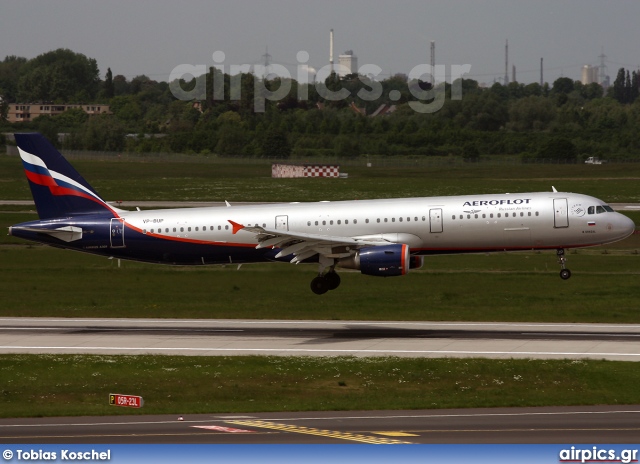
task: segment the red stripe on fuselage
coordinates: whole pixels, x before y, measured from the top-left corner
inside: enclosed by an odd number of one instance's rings
[[[125,226],[141,234],[155,238],[165,240],[187,243],[202,245],[221,246],[241,247],[248,248],[255,248],[257,244],[238,243],[226,242],[221,242],[202,240],[191,239],[187,238],[164,235],[153,233],[148,232],[144,233],[143,230],[126,222],[126,217],[125,220]]]

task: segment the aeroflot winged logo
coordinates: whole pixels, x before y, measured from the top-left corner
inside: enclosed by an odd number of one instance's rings
[[[504,199],[500,200],[484,200],[468,201],[464,202],[463,206],[485,206],[508,205],[516,205],[529,204],[532,199]]]

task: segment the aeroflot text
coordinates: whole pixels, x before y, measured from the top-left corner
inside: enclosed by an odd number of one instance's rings
[[[463,206],[486,206],[493,205],[515,205],[528,204],[532,199],[514,199],[516,200],[509,199],[504,200],[492,200],[468,201],[463,204]]]
[[[54,461],[58,459],[65,461],[111,461],[111,450],[108,450],[99,452],[95,450],[87,451],[72,451],[63,449],[58,452],[57,451],[27,450],[16,450],[16,455],[19,461],[39,461],[43,460],[48,461]]]

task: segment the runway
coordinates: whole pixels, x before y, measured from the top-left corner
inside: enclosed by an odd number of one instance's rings
[[[102,444],[155,443],[268,444],[392,444],[513,443],[517,444],[534,443],[636,443],[640,432],[640,406],[599,406],[592,407],[516,408],[445,410],[338,412],[263,413],[246,415],[208,415],[178,416],[128,416],[14,419],[0,419],[0,443],[35,443],[39,444],[88,443]]]
[[[218,320],[11,318],[0,318],[0,353],[69,353],[146,354],[199,356],[237,355],[370,356],[531,358],[583,358],[640,360],[640,325],[419,322]],[[615,406],[581,407],[501,408],[456,410],[301,412],[149,416],[128,414],[102,417],[0,419],[0,443],[76,443],[117,444],[140,443],[283,444],[329,444],[526,443],[635,443],[640,432],[640,406]]]
[[[287,356],[344,356],[457,357],[563,359],[597,359],[640,361],[640,325],[519,323],[328,321],[211,320],[139,319],[0,318],[0,353],[60,353],[83,354],[145,354],[201,356],[264,355]]]

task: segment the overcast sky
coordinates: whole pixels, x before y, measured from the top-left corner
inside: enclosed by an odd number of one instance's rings
[[[517,67],[517,80],[524,83],[539,82],[540,58],[544,58],[544,80],[551,83],[560,76],[580,80],[582,65],[599,65],[599,56],[604,50],[609,75],[614,79],[618,68],[636,69],[640,68],[640,0],[344,0],[153,0],[76,0],[18,1],[0,0],[0,60],[10,54],[30,58],[57,48],[68,48],[97,60],[102,78],[110,66],[114,75],[122,74],[129,78],[144,74],[156,80],[168,80],[172,69],[181,64],[213,66],[213,52],[225,52],[225,66],[262,63],[267,46],[273,62],[296,65],[298,51],[308,51],[310,65],[318,69],[329,63],[329,29],[335,30],[335,56],[350,48],[358,58],[358,65],[374,64],[382,68],[381,79],[395,73],[408,73],[417,65],[429,63],[430,41],[436,41],[436,64],[451,65],[471,64],[470,77],[489,84],[505,76],[505,40],[509,40],[509,78],[512,64]]]

